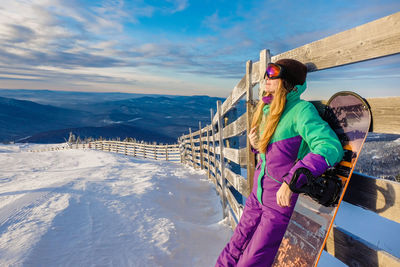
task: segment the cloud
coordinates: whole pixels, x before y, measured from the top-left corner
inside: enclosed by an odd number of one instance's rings
[[[218,15],[218,11],[216,11],[216,12],[209,16],[206,16],[202,22],[202,25],[207,28],[211,29],[215,31],[220,31],[223,29],[221,23],[222,25],[224,21],[228,21],[228,19],[223,19]]]
[[[35,34],[33,30],[27,27],[21,25],[17,25],[9,24],[4,27],[8,28],[9,42],[14,43],[22,43],[27,42],[35,38]]]
[[[248,1],[240,3],[227,1],[222,4],[206,1],[204,10],[196,12],[196,20],[179,21],[184,24],[180,30],[171,29],[165,25],[157,25],[158,21],[187,19],[187,12],[191,12],[197,3],[190,5],[187,0],[150,1],[146,0],[132,1],[115,0],[111,1],[57,0],[2,0],[0,17],[0,69],[14,68],[14,73],[4,73],[2,79],[27,79],[60,82],[74,85],[73,79],[85,83],[107,83],[107,78],[112,83],[126,83],[126,88],[131,84],[147,87],[160,80],[172,84],[185,82],[184,80],[200,77],[204,80],[222,79],[240,79],[245,73],[245,62],[249,59],[258,60],[258,54],[260,50],[267,48],[274,54],[280,53],[327,36],[338,31],[338,16],[345,17],[340,22],[342,26],[352,20],[343,7],[344,2],[334,2],[333,11],[340,10],[340,12],[328,12],[328,4],[313,3],[311,8],[307,8],[311,1],[304,4],[290,2],[291,8],[287,8],[288,2],[276,5],[270,2]],[[376,16],[388,8],[375,12],[368,7],[358,11],[365,16],[372,12]],[[363,77],[368,71],[361,71],[353,74]],[[301,16],[297,11],[302,8],[306,14]],[[145,22],[150,22],[153,28],[146,28]],[[145,70],[152,73],[145,77]],[[383,62],[380,67],[385,68]]]
[[[169,11],[171,14],[185,10],[189,5],[188,2],[188,0],[167,0],[167,2],[171,3],[173,6]]]
[[[121,1],[106,1],[94,4],[75,0],[68,1],[54,0],[34,0],[30,2],[14,0],[5,0],[4,8],[0,10],[0,30],[5,33],[1,38],[0,55],[0,66],[4,67],[10,64],[21,67],[32,68],[36,66],[44,66],[69,69],[123,67],[143,67],[147,66],[170,69],[181,73],[202,74],[213,75],[219,77],[231,76],[233,68],[225,65],[224,56],[235,51],[235,45],[230,45],[222,48],[214,42],[212,37],[204,37],[205,42],[196,42],[197,37],[181,39],[177,36],[166,40],[155,37],[153,42],[146,42],[138,37],[126,35],[125,23],[138,24],[141,17],[149,17],[165,11],[170,14],[185,11],[189,7],[188,0],[169,0],[156,6],[152,6],[144,2],[136,3]],[[243,44],[249,43],[245,40]]]

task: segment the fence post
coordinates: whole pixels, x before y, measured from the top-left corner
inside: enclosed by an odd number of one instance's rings
[[[195,153],[194,149],[193,138],[191,128],[189,128],[190,138],[191,147],[192,153],[192,160],[193,168],[195,168],[196,170],[195,159]]]
[[[185,140],[184,145],[184,162],[186,165],[187,161],[187,152],[188,154],[187,149],[187,141],[186,143],[187,139],[188,138],[183,139]]]
[[[136,157],[136,143],[137,145],[136,140],[133,144],[133,156]]]
[[[182,138],[183,134],[179,139],[179,151],[182,165],[183,163],[184,165],[184,154],[185,156],[184,152],[184,148],[181,146],[183,145]]]
[[[200,168],[202,169],[204,168],[203,161],[203,154],[202,133],[201,123],[199,120],[199,127],[200,133],[199,137],[200,145]]]
[[[226,144],[226,148],[230,148],[231,147],[230,142],[230,141],[231,140],[227,139],[224,144]],[[225,117],[224,119],[224,123],[223,124],[225,128],[228,124],[228,120],[229,121],[228,117]],[[230,162],[229,158],[227,161],[228,165]]]
[[[219,143],[220,151],[220,167],[221,177],[222,197],[223,215],[224,219],[227,215],[226,210],[226,194],[225,189],[226,191],[225,183],[224,172],[225,166],[223,150],[224,145],[223,140],[223,129],[221,113],[221,101],[217,101],[217,105],[218,123]]]
[[[215,177],[217,179],[216,162],[216,154],[215,149],[216,151],[215,140],[215,134],[213,122],[214,115],[213,113],[213,109],[210,109],[211,117],[211,129],[212,133],[213,147],[213,165]]]
[[[168,145],[166,145],[165,148],[166,157],[166,161],[168,161]]]
[[[253,94],[251,77],[252,71],[252,61],[250,60],[246,62],[246,105],[247,127],[246,144],[247,150],[246,148],[247,162],[247,177],[249,192],[250,193],[253,186],[253,180],[255,165],[255,158],[254,154],[251,150],[251,145],[248,136],[251,130],[251,121],[253,113]]]
[[[157,160],[157,145],[156,144],[152,144],[154,145],[154,150],[155,160]]]
[[[184,147],[183,149],[182,144],[183,146],[182,139],[183,134],[178,140],[180,157],[181,160],[181,164],[184,164]]]
[[[207,128],[207,155],[207,161],[208,165],[207,170],[208,179],[210,179],[210,146],[209,133],[209,129],[207,125],[206,129]]]

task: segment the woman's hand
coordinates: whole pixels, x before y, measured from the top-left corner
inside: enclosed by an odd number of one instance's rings
[[[249,134],[248,135],[249,141],[251,145],[253,148],[257,148],[258,142],[257,126],[255,126],[255,127],[251,129]]]
[[[276,194],[276,198],[277,204],[281,207],[290,207],[290,203],[291,197],[293,193],[290,189],[288,184],[284,182],[279,189]]]

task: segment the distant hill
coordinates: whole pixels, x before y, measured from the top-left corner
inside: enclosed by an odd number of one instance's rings
[[[96,93],[86,93],[47,91],[41,91],[36,95],[31,90],[18,90],[14,92],[7,90],[0,90],[0,95],[5,91],[9,95],[13,94],[16,98],[20,92],[22,98],[30,97],[41,103],[51,102],[49,98],[54,97],[57,101],[57,106],[39,104],[31,101],[0,97],[0,142],[6,142],[11,141],[44,143],[63,142],[71,130],[76,135],[83,137],[92,137],[119,138],[131,137],[140,140],[168,143],[175,142],[180,135],[188,133],[189,129],[198,130],[200,120],[203,126],[210,124],[210,108],[216,109],[216,101],[225,99],[206,96],[146,96],[106,101],[93,101],[103,99],[104,93],[100,96]],[[117,95],[116,98],[129,96],[129,94]],[[69,95],[64,100],[63,104],[62,100],[64,95]],[[78,100],[73,101],[74,97]]]
[[[91,116],[89,112],[60,108],[47,105],[41,105],[33,102],[0,97],[0,141],[9,141],[13,140],[51,129],[59,129],[73,127],[78,127],[86,125]]]
[[[135,98],[148,96],[152,96],[156,97],[159,95],[149,94],[134,94],[130,93],[108,92],[103,93],[101,92],[83,92],[63,91],[41,90],[10,89],[0,89],[0,96],[8,98],[31,101],[40,104],[45,105],[49,105],[66,108],[70,108],[74,109],[80,106],[92,103],[96,103],[110,101],[114,101]]]
[[[83,140],[87,137],[98,138],[103,137],[101,138],[109,139],[118,137],[122,140],[128,137],[133,137],[136,139],[141,141],[152,142],[156,140],[160,143],[167,143],[171,144],[176,143],[176,138],[169,137],[162,134],[158,132],[148,131],[135,127],[125,125],[116,125],[112,125],[101,127],[91,127],[71,128],[51,131],[39,133],[22,140],[19,142],[38,143],[59,143],[64,142],[68,139],[70,131]]]

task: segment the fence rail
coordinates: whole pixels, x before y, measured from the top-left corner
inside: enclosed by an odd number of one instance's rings
[[[53,151],[69,149],[93,149],[117,153],[135,157],[159,160],[164,160],[174,162],[181,162],[181,157],[178,144],[170,145],[161,145],[153,144],[155,145],[132,142],[109,141],[94,141],[86,143],[66,144],[42,148],[34,150],[29,150],[32,152],[36,152]]]
[[[210,124],[194,132],[189,128],[189,134],[183,135],[178,139],[182,162],[197,168],[206,169],[208,178],[213,182],[220,197],[223,208],[223,216],[228,218],[234,230],[243,212],[244,198],[248,197],[253,184],[253,177],[256,159],[250,148],[246,134],[250,129],[250,122],[255,104],[252,92],[257,83],[261,89],[264,85],[263,76],[267,63],[283,58],[293,58],[306,63],[309,71],[316,71],[400,53],[400,12],[394,14],[326,38],[278,55],[271,58],[269,50],[261,50],[260,55],[260,60],[254,63],[250,60],[246,64],[246,72],[227,98],[223,103],[217,102],[217,113],[211,112]],[[400,183],[354,173],[345,196],[344,201],[371,211],[382,217],[400,224]],[[378,266],[400,266],[400,259],[393,255],[377,248],[361,238],[340,228],[335,226],[329,237],[325,250],[346,264],[361,266],[367,265]],[[372,131],[383,133],[389,133],[400,134],[400,110],[397,106],[400,102],[400,96],[383,99],[367,99],[371,106],[373,121]],[[326,101],[312,101],[319,111],[323,111]],[[237,106],[243,102],[246,110],[244,114],[238,115]],[[239,140],[245,138],[246,144],[239,144]]]

